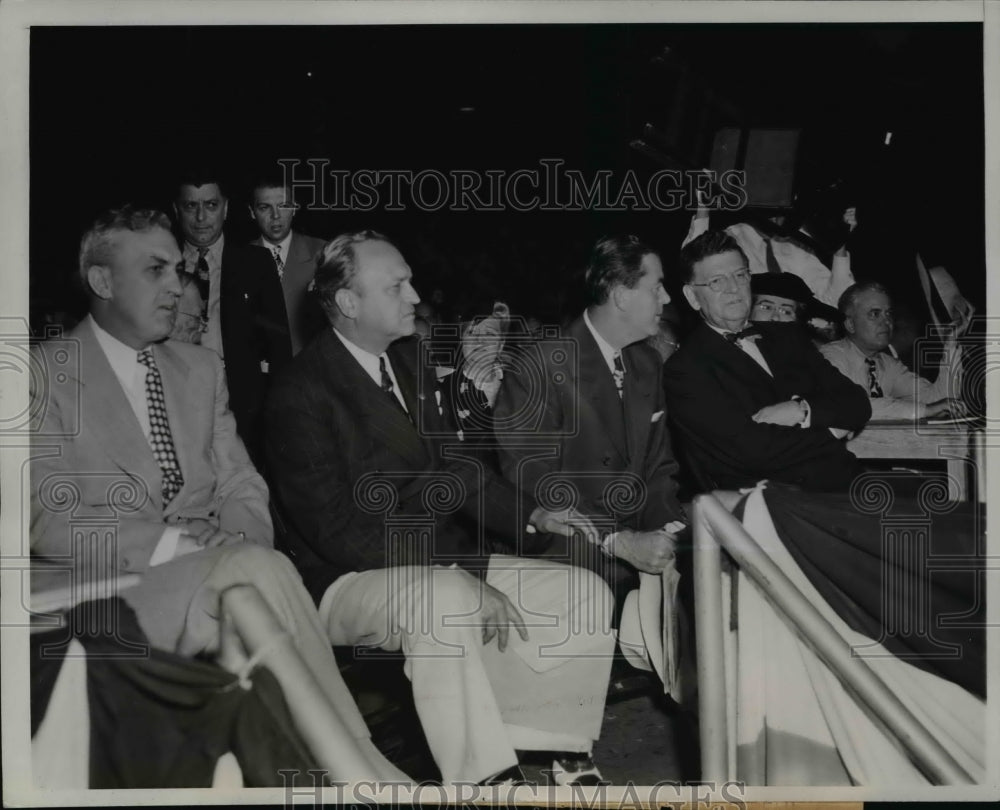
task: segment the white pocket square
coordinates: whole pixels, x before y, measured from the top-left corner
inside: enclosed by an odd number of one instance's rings
[[[664,415],[664,411],[660,410],[652,414],[651,419],[651,423],[655,423],[659,421]]]

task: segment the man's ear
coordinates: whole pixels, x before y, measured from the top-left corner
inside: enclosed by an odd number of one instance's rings
[[[356,317],[358,308],[357,303],[357,297],[354,292],[346,288],[340,288],[335,294],[334,301],[343,316],[352,319]]]
[[[98,265],[91,265],[87,270],[86,276],[88,285],[90,289],[95,295],[103,300],[108,300],[112,298],[113,293],[110,276],[111,276],[110,269],[104,266]]]
[[[844,319],[843,324],[844,329],[847,334],[852,335],[856,333],[856,327],[852,315],[845,315]]]
[[[610,299],[618,309],[626,309],[632,290],[621,284],[617,284],[612,289],[610,295]]]
[[[682,289],[684,296],[690,306],[696,311],[700,311],[701,307],[700,303],[698,301],[693,289],[689,284],[685,284]]]
[[[248,212],[251,219],[251,220],[255,220],[255,216],[253,204],[249,204],[251,205],[248,205]]]
[[[223,221],[227,221],[226,220],[228,213],[228,200],[224,199],[222,203],[222,207]]]

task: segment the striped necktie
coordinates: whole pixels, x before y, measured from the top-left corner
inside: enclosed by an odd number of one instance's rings
[[[284,263],[281,257],[281,252],[280,247],[274,247],[272,251],[279,278],[279,280],[283,280]]]

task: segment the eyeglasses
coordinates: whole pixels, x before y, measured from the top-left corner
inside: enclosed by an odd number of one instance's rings
[[[756,310],[761,313],[767,315],[771,315],[776,311],[781,315],[785,317],[794,317],[798,314],[796,307],[789,305],[775,305],[771,302],[767,301],[760,301],[754,305]]]
[[[708,287],[713,293],[720,293],[725,291],[728,287],[730,282],[735,286],[740,287],[749,284],[750,278],[749,268],[745,267],[730,274],[717,276],[704,283],[699,283],[689,282],[690,286]]]

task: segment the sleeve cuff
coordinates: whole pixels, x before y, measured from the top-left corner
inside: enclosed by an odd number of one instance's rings
[[[177,526],[172,526],[165,529],[148,563],[149,567],[153,567],[163,563],[168,562],[174,558],[179,538],[183,528]]]

